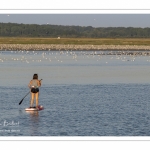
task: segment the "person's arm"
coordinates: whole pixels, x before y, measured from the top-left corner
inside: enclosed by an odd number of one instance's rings
[[[41,80],[38,80],[38,85],[40,88],[41,84]]]

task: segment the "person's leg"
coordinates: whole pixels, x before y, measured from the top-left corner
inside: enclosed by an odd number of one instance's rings
[[[38,92],[35,94],[36,98],[36,106],[38,109],[38,102],[39,92]]]
[[[30,107],[33,107],[34,99],[34,95],[36,94],[32,93],[31,92],[31,96]]]

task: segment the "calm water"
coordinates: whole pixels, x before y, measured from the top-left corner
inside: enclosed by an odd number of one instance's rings
[[[133,56],[101,55],[101,51],[97,52],[90,51],[90,52],[82,51],[74,52],[62,51],[58,52],[52,51],[27,52],[21,51],[12,52],[5,51],[0,53],[0,77],[1,81],[0,88],[1,94],[0,99],[1,103],[0,108],[0,135],[3,136],[149,136],[150,134],[150,82],[150,56]],[[27,86],[34,73],[39,73],[39,79],[43,79],[40,91],[39,103],[46,108],[42,111],[29,113],[24,111],[25,108],[29,106],[30,96],[29,94],[19,106],[19,103],[29,90]]]

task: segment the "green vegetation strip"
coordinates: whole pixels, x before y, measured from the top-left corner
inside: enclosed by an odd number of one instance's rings
[[[26,38],[18,37],[0,37],[0,44],[66,44],[83,45],[142,45],[149,46],[150,44],[150,38],[59,38],[61,39],[55,38],[32,38],[24,37]]]

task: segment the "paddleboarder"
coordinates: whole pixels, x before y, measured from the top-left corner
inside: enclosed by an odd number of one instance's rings
[[[39,92],[39,88],[41,85],[41,80],[38,80],[38,74],[34,74],[33,77],[33,79],[29,82],[28,86],[31,90],[30,89],[31,93],[30,91],[31,94],[30,107],[33,107],[34,99],[36,99],[36,107],[38,110],[38,104]]]

